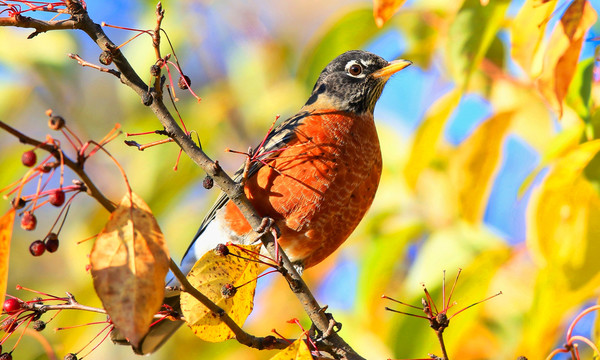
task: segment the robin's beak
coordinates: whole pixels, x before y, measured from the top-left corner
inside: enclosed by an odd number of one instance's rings
[[[411,65],[412,63],[411,61],[400,59],[401,60],[396,60],[389,62],[389,64],[383,68],[373,73],[372,76],[375,78],[380,78],[387,79],[394,74],[399,71]]]

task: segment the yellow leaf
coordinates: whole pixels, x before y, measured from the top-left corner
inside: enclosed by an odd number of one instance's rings
[[[305,341],[301,337],[295,341],[289,346],[285,349],[273,356],[270,360],[312,360],[313,358],[309,349]]]
[[[505,136],[512,122],[512,112],[505,112],[496,115],[482,123],[457,149],[456,153],[450,157],[449,173],[452,179],[458,195],[462,217],[473,224],[482,220],[487,202],[493,183],[493,178],[500,165],[500,156]]]
[[[521,185],[518,192],[518,196],[521,197],[524,193],[531,185],[534,179],[538,176],[539,172],[551,163],[551,162],[564,155],[569,151],[577,147],[581,138],[584,128],[583,123],[579,126],[574,126],[568,129],[563,130],[557,135],[548,141],[548,147],[542,155],[542,159],[535,169],[528,175]]]
[[[549,46],[545,55],[542,72],[537,81],[538,88],[554,110],[562,117],[562,104],[567,92],[570,83],[576,70],[580,52],[585,34],[590,27],[595,23],[597,16],[596,12],[586,0],[574,0],[568,8],[554,30],[549,41]]]
[[[260,268],[257,262],[246,260],[251,256],[235,246],[228,246],[230,254],[225,256],[216,254],[214,251],[210,251],[197,261],[187,278],[193,286],[222,309],[241,327],[252,310],[256,281],[252,281],[259,275]],[[187,292],[182,292],[181,297],[181,308],[187,323],[198,337],[206,341],[217,342],[223,341],[234,337],[233,332],[212,312]],[[223,287],[232,285],[237,289],[233,296],[223,296]],[[256,253],[260,252],[260,245],[254,246],[241,246],[251,252]]]
[[[12,232],[15,215],[15,211],[12,207],[7,213],[0,218],[0,300],[4,299],[6,293],[9,262],[9,255]]]
[[[416,188],[417,182],[422,171],[428,167],[435,157],[437,153],[438,143],[448,118],[460,101],[461,95],[459,90],[455,89],[436,101],[430,108],[423,122],[419,127],[414,138],[410,155],[404,170],[405,179],[409,187],[414,190]]]
[[[406,1],[407,0],[373,0],[374,5],[373,9],[373,13],[377,27],[381,28]]]
[[[539,0],[526,0],[511,25],[511,54],[513,59],[533,78],[537,77],[541,72],[541,57],[536,57],[541,42],[544,37],[545,28],[556,4],[556,0],[551,0],[543,3]]]
[[[597,238],[600,233],[600,196],[594,187],[582,173],[585,167],[600,150],[600,140],[595,140],[581,145],[558,160],[540,187],[534,191],[528,210],[527,243],[532,254],[539,266],[552,268],[556,276],[560,275],[565,283],[565,291],[578,291],[587,287],[597,288],[600,281],[600,264],[597,260],[597,255],[600,251],[600,243]]]
[[[108,222],[98,236],[90,255],[91,271],[96,291],[116,327],[120,330],[133,346],[137,347],[140,341],[148,331],[154,315],[163,304],[165,277],[168,271],[170,260],[162,233],[147,204],[133,192],[124,196],[119,206],[111,215]]]

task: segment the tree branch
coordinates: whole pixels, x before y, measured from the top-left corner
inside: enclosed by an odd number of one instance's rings
[[[234,181],[221,169],[219,165],[207,156],[179,126],[163,102],[160,91],[150,90],[131,66],[123,54],[106,35],[99,24],[92,21],[84,7],[76,0],[66,0],[68,12],[72,15],[73,26],[68,28],[75,28],[83,31],[103,50],[112,52],[113,62],[120,72],[120,81],[130,87],[141,97],[151,92],[153,100],[149,106],[169,135],[192,160],[205,171],[240,210],[255,231],[261,228],[262,217],[257,213],[244,193],[242,186]],[[328,335],[321,341],[327,346],[331,346],[331,352],[339,359],[363,359],[335,332],[328,331],[330,322],[311,292],[284,252],[279,248],[279,255],[282,261],[282,273],[316,328],[322,333]],[[270,232],[266,232],[261,239],[268,252],[275,258],[275,240]],[[31,22],[21,22],[18,26],[35,28]],[[219,309],[215,309],[216,313],[220,314]],[[48,30],[53,29],[49,25]]]

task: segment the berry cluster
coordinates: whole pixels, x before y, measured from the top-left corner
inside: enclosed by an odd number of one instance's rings
[[[41,331],[45,328],[46,322],[39,320],[43,312],[35,308],[35,304],[40,305],[44,303],[43,299],[39,297],[29,301],[24,301],[15,297],[8,297],[4,300],[2,315],[6,315],[0,320],[0,330],[4,332],[5,334],[0,341],[0,360],[8,360],[12,359],[12,353],[18,344],[20,337],[19,339],[10,352],[3,352],[3,346],[8,338],[17,331],[17,329],[23,326],[28,327],[31,323],[34,330]]]
[[[8,295],[3,303],[2,316],[0,319],[0,330],[6,334],[0,338],[0,360],[12,359],[12,355],[19,343],[22,335],[29,326],[34,330],[39,332],[44,330],[49,322],[62,310],[67,309],[80,309],[84,308],[89,309],[89,307],[84,307],[78,303],[70,293],[67,293],[67,297],[59,297],[49,294],[17,286],[17,290],[26,290],[34,293],[38,295],[31,300],[27,301]],[[2,348],[8,339],[20,329],[24,331],[19,335],[10,352],[2,352]],[[112,331],[113,325],[109,318],[105,321],[88,324],[102,324],[105,326],[95,338],[108,330],[108,334]],[[73,360],[78,360],[77,354],[90,345],[89,342],[84,348],[77,352],[68,354],[63,358]],[[55,315],[46,321],[40,319],[44,314],[51,311],[56,311]],[[57,328],[56,330],[68,329],[66,328]],[[107,334],[103,334],[105,335],[101,342],[105,339]]]
[[[33,140],[21,141],[35,146],[24,152],[21,157],[22,164],[29,169],[24,176],[0,191],[5,193],[4,198],[12,196],[11,204],[13,208],[19,212],[21,228],[30,232],[36,229],[38,222],[36,211],[47,203],[61,209],[57,218],[47,234],[41,239],[33,241],[28,248],[33,256],[39,256],[46,252],[54,253],[59,248],[59,235],[67,215],[71,203],[76,195],[87,190],[85,184],[78,180],[73,180],[73,185],[63,186],[64,181],[65,163],[71,167],[79,167],[83,169],[84,162],[103,147],[107,143],[120,134],[118,125],[98,143],[90,141],[84,143],[67,126],[64,118],[53,114],[50,109],[45,113],[48,117],[48,127],[52,130],[59,131],[76,152],[76,162],[67,158],[58,140],[49,135],[46,136],[46,140],[42,142]],[[32,194],[24,195],[26,185],[31,184],[37,182],[35,190]],[[41,150],[49,153],[47,157],[39,162],[37,153]],[[59,176],[57,188],[50,188],[51,180],[57,176]],[[55,232],[54,230],[62,218],[62,221]],[[68,198],[67,194],[72,194]]]

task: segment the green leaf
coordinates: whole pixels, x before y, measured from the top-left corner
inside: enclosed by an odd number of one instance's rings
[[[592,58],[581,61],[578,65],[575,73],[568,90],[566,101],[569,106],[574,109],[579,117],[587,123],[590,123],[591,119],[591,93],[593,74],[594,59]]]
[[[482,7],[480,0],[466,0],[456,16],[449,30],[448,49],[449,65],[454,79],[458,85],[463,91],[467,89],[471,75],[479,65],[495,37],[504,19],[504,15],[510,3],[510,0],[501,0],[493,1]]]

